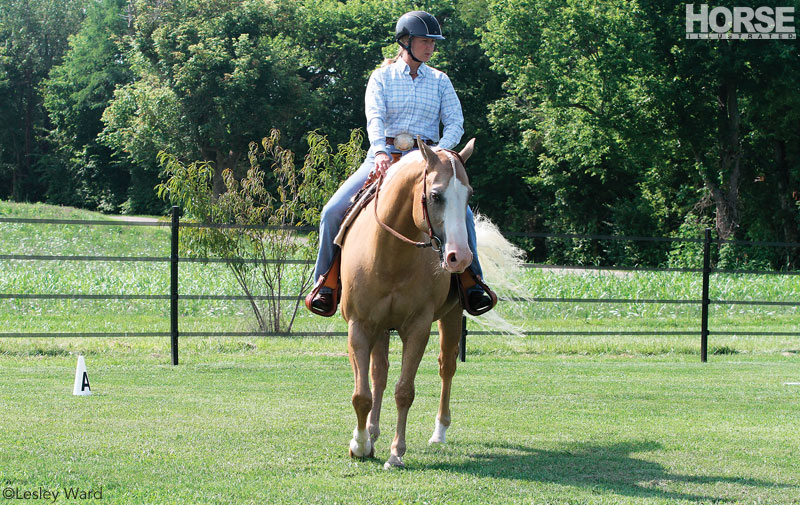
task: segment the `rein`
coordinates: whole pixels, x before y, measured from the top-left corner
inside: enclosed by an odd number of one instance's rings
[[[428,169],[427,164],[423,175],[423,190],[421,198],[422,210],[428,228],[429,242],[424,242],[414,241],[406,237],[387,225],[378,217],[377,210],[380,189],[383,183],[385,175],[381,174],[378,180],[375,196],[374,209],[375,218],[378,224],[385,230],[400,240],[418,248],[430,248],[439,253],[441,259],[443,257],[442,248],[442,240],[434,234],[428,211],[427,198],[427,181]],[[449,159],[455,175],[455,158],[458,158],[463,166],[463,161],[458,153],[450,150],[442,149],[445,152]]]

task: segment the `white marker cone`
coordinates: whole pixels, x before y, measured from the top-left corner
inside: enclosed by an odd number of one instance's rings
[[[82,396],[88,396],[92,394],[89,383],[84,357],[80,355],[78,356],[77,367],[75,377],[73,395]]]

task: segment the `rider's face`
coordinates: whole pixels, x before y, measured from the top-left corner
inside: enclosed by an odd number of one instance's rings
[[[412,37],[411,50],[416,57],[423,62],[428,62],[432,56],[435,49],[435,39],[424,37]]]

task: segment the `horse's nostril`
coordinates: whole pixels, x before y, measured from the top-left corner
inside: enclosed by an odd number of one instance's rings
[[[448,256],[448,261],[452,263],[453,263],[457,262],[457,258],[455,253],[450,253]]]

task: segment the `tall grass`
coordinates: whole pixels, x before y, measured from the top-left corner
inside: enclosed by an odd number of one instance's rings
[[[693,354],[699,350],[701,279],[699,274],[674,272],[620,272],[521,269],[517,283],[527,292],[501,293],[504,297],[567,299],[681,300],[692,303],[613,303],[510,301],[501,303],[496,310],[522,332],[558,332],[559,336],[476,336],[469,339],[468,348],[472,353]],[[169,263],[0,260],[0,293],[35,294],[140,295],[167,295],[169,291]],[[0,309],[1,331],[12,333],[85,332],[169,332],[168,300],[36,300],[15,298],[3,300]],[[96,226],[0,223],[0,254],[134,256],[168,258],[170,229],[164,227]],[[711,352],[793,352],[800,348],[797,337],[764,335],[773,332],[796,332],[800,322],[797,306],[719,304],[711,305]],[[800,276],[714,274],[711,281],[711,300],[734,301],[738,300],[800,302]],[[232,300],[180,300],[180,331],[184,332],[249,332],[257,329],[246,301]],[[224,265],[183,262],[180,266],[180,295],[207,296],[241,295],[236,282]],[[112,219],[95,213],[57,207],[0,202],[0,216],[70,219]],[[295,324],[295,332],[346,331],[340,317],[320,318],[303,311]],[[0,341],[0,349],[23,350],[27,342],[8,339]],[[132,349],[152,349],[156,344],[139,339],[130,343]],[[469,328],[489,330],[479,319],[469,322]],[[608,336],[575,334],[587,332],[609,332]],[[655,334],[664,332],[684,332],[685,336]],[[618,335],[632,332],[653,332],[643,335]],[[715,336],[714,332],[735,333]],[[754,331],[763,335],[743,335]]]

